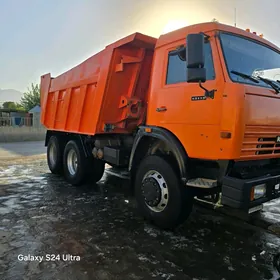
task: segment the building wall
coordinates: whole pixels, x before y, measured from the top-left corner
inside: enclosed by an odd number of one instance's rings
[[[45,138],[46,130],[43,126],[37,127],[32,127],[24,126],[20,127],[4,126],[5,127],[0,127],[0,142],[12,142],[31,141],[35,141],[44,140]]]
[[[40,119],[40,115],[42,114],[38,113],[33,113],[33,126],[38,128],[43,127],[41,124]]]

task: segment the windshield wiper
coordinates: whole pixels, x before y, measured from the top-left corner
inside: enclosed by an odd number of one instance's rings
[[[265,83],[271,86],[276,92],[276,93],[280,93],[280,87],[277,86],[274,81],[273,81],[269,79],[258,76],[256,77]]]
[[[275,82],[269,79],[261,77],[262,76],[253,77],[247,74],[232,70],[231,73],[232,73],[241,77],[245,79],[247,79],[252,81],[256,83],[259,83],[259,79],[260,80],[269,85],[277,92],[275,93],[280,93],[280,87],[276,85],[276,82],[280,84],[280,80],[275,81]]]
[[[231,73],[232,73],[241,77],[245,79],[251,80],[252,81],[256,83],[259,83],[259,80],[247,74],[232,70]]]

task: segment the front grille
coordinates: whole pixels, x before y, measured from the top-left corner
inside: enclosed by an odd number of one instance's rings
[[[273,138],[269,137],[271,138],[259,138],[258,141],[261,144],[259,144],[255,147],[259,150],[255,152],[256,155],[261,154],[272,154],[274,151],[276,139],[276,138],[277,137]]]
[[[278,153],[279,155],[280,151],[280,145],[280,144],[276,144],[275,147],[276,148],[279,148],[279,149],[275,149],[274,152],[275,153],[277,154]]]
[[[277,139],[280,134],[280,127],[276,127],[254,126],[246,126],[246,129],[244,135],[243,143],[241,151],[241,158],[256,156],[262,157],[266,155],[275,155],[280,154],[280,143],[277,143]]]

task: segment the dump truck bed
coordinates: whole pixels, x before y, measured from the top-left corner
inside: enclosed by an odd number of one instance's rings
[[[99,133],[129,133],[137,126],[142,123],[146,112],[146,102],[154,50],[157,39],[139,33],[135,33],[112,44],[72,69],[55,78],[51,78],[50,74],[43,75],[41,78],[41,122],[47,129],[92,135]]]

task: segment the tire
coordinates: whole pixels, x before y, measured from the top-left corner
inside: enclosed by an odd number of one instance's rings
[[[94,158],[92,158],[89,160],[88,169],[88,173],[89,181],[92,182],[96,183],[96,182],[100,181],[103,176],[105,168],[105,162],[102,161]]]
[[[48,166],[50,170],[53,174],[62,174],[63,172],[63,145],[56,136],[51,136],[48,142],[47,151],[47,158]]]
[[[158,156],[147,156],[140,164],[137,171],[135,181],[135,194],[138,207],[141,212],[144,216],[146,218],[157,226],[163,229],[173,229],[183,222],[190,214],[192,210],[194,197],[190,189],[187,188],[182,185],[176,172],[166,160]]]
[[[81,185],[86,181],[88,164],[88,159],[86,158],[81,146],[76,142],[76,141],[72,140],[67,143],[67,144],[64,150],[63,161],[64,174],[66,181],[75,186],[79,186]]]

